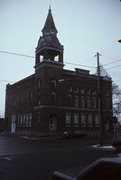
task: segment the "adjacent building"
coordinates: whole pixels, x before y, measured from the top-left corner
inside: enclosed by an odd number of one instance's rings
[[[42,35],[39,39],[36,50],[35,65],[35,73],[28,77],[12,85],[8,84],[6,88],[6,105],[5,110],[6,126],[6,130],[12,133],[15,133],[19,135],[34,135],[41,136],[62,135],[64,131],[87,131],[89,135],[93,135],[97,136],[99,133],[99,128],[100,124],[99,119],[99,106],[98,100],[100,95],[101,102],[101,116],[102,124],[104,132],[111,131],[112,129],[112,82],[111,78],[105,75],[100,77],[100,94],[98,92],[98,81],[97,74],[93,75],[87,70],[77,68],[76,67],[74,71],[70,70],[64,69],[63,52],[64,48],[59,41],[57,35],[58,32],[54,23],[51,10],[50,8],[49,10],[45,24],[42,30]]]

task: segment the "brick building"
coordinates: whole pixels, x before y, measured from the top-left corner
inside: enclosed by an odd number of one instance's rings
[[[42,28],[42,36],[40,36],[36,50],[35,67],[35,74],[32,75],[12,85],[8,84],[6,88],[6,105],[5,114],[7,131],[14,133],[26,135],[37,135],[41,136],[58,135],[62,135],[64,131],[77,131],[75,130],[87,131],[89,135],[98,135],[100,123],[99,124],[98,90],[98,79],[96,74],[94,75],[90,74],[88,70],[81,69],[75,68],[75,71],[68,70],[64,69],[63,54],[63,45],[61,45],[57,37],[57,30],[54,23],[50,8],[46,20],[43,30]],[[100,76],[101,92],[101,111],[102,123],[104,131],[112,131],[112,81],[110,77],[104,76]]]

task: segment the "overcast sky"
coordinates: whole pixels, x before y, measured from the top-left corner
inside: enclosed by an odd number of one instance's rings
[[[94,59],[94,55],[98,52],[102,55],[100,58],[101,63],[110,75],[115,83],[121,87],[121,43],[118,43],[117,40],[121,39],[121,0],[51,0],[51,7],[54,20],[56,27],[58,31],[58,37],[62,45],[64,45],[64,60],[66,69],[73,69],[76,67],[91,70],[90,73],[94,72],[95,68],[89,68],[85,66],[89,66],[96,67],[96,56]],[[34,73],[34,65],[35,63],[34,58],[30,58],[2,53],[1,51],[11,52],[19,54],[23,54],[31,56],[35,56],[35,49],[43,27],[47,16],[50,2],[50,0],[0,0],[0,69],[0,115],[4,113],[5,95],[5,87],[8,82],[16,82]],[[66,64],[68,63],[80,64],[80,66]]]

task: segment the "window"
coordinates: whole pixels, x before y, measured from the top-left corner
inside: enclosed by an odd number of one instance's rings
[[[51,87],[57,87],[57,82],[55,78],[51,79]]]
[[[26,116],[24,114],[23,116],[23,127],[25,127],[26,120]]]
[[[21,128],[23,124],[23,117],[24,116],[20,115],[20,124]]]
[[[74,113],[74,127],[78,127],[79,125],[79,114],[78,113]]]
[[[18,113],[18,118],[17,125],[19,128],[20,122],[20,115]]]
[[[89,94],[91,93],[90,89],[87,89],[86,93]]]
[[[85,97],[83,96],[81,96],[80,103],[81,108],[85,108]]]
[[[29,127],[33,126],[32,125],[32,114],[29,114]]]
[[[28,119],[29,120],[28,118],[28,114],[26,114],[26,127],[28,127],[29,123]]]
[[[105,130],[109,130],[110,126],[109,120],[106,120],[105,125]]]
[[[49,124],[49,130],[52,131],[57,131],[57,120],[56,116],[52,115],[51,117],[50,115]]]
[[[73,90],[74,93],[78,93],[78,88],[76,87],[74,87]]]
[[[41,79],[38,79],[37,82],[38,89],[39,88],[41,87]]]
[[[16,131],[16,115],[12,115],[11,124],[11,133],[15,133]]]
[[[99,115],[95,115],[95,127],[99,127]]]
[[[38,100],[37,98],[38,104],[39,106],[41,103],[41,97],[39,92],[38,94],[38,98],[37,96]]]
[[[96,108],[96,98],[94,96],[92,99],[92,108]]]
[[[71,127],[71,113],[67,112],[69,113],[66,113],[66,127]]]
[[[106,96],[109,96],[109,91],[106,91]]]
[[[81,94],[84,94],[84,88],[81,88],[81,92],[80,90]]]
[[[54,91],[51,95],[52,104],[56,104],[56,93]]]
[[[96,90],[92,90],[92,94],[95,95],[96,95]]]
[[[32,105],[33,97],[33,95],[31,91],[29,94],[29,101],[30,107]]]
[[[68,106],[72,106],[72,95],[68,95],[67,100],[67,104]]]
[[[78,107],[78,96],[76,94],[74,97],[74,106],[77,107]]]
[[[110,109],[110,103],[109,98],[106,98],[105,101],[105,109],[108,110]]]
[[[16,115],[12,115],[12,123],[16,123]]]
[[[92,115],[88,115],[88,127],[92,127]]]
[[[13,100],[13,108],[15,108],[16,104],[16,102],[14,98]]]
[[[20,95],[20,106],[24,105],[23,104],[23,102],[24,98],[23,95]]]
[[[87,97],[87,103],[86,101],[87,105],[87,108],[91,108],[91,102],[90,97]]]
[[[72,89],[72,87],[68,87],[68,92],[72,92],[73,87]]]
[[[37,121],[40,122],[40,112],[37,112]]]
[[[85,114],[81,114],[81,127],[86,127],[86,118]]]

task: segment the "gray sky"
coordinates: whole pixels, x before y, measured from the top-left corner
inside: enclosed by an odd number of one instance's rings
[[[64,45],[64,62],[79,64],[80,66],[74,65],[65,64],[65,69],[73,69],[76,67],[91,70],[90,73],[94,72],[95,68],[90,68],[86,67],[89,66],[96,67],[96,58],[93,56],[98,52],[102,55],[100,58],[101,63],[110,75],[115,83],[121,87],[121,43],[118,43],[117,40],[121,39],[121,0],[51,0],[51,7],[54,20],[56,27],[58,31],[58,37],[62,45]],[[15,52],[13,53],[24,54],[31,56],[35,56],[35,50],[36,46],[47,16],[50,0],[0,0],[0,51]],[[34,73],[34,58],[29,58],[25,57],[6,54],[0,52],[0,114],[3,114],[4,110],[5,98],[5,88],[8,81],[16,82]],[[81,65],[87,65],[85,66],[81,66]]]

